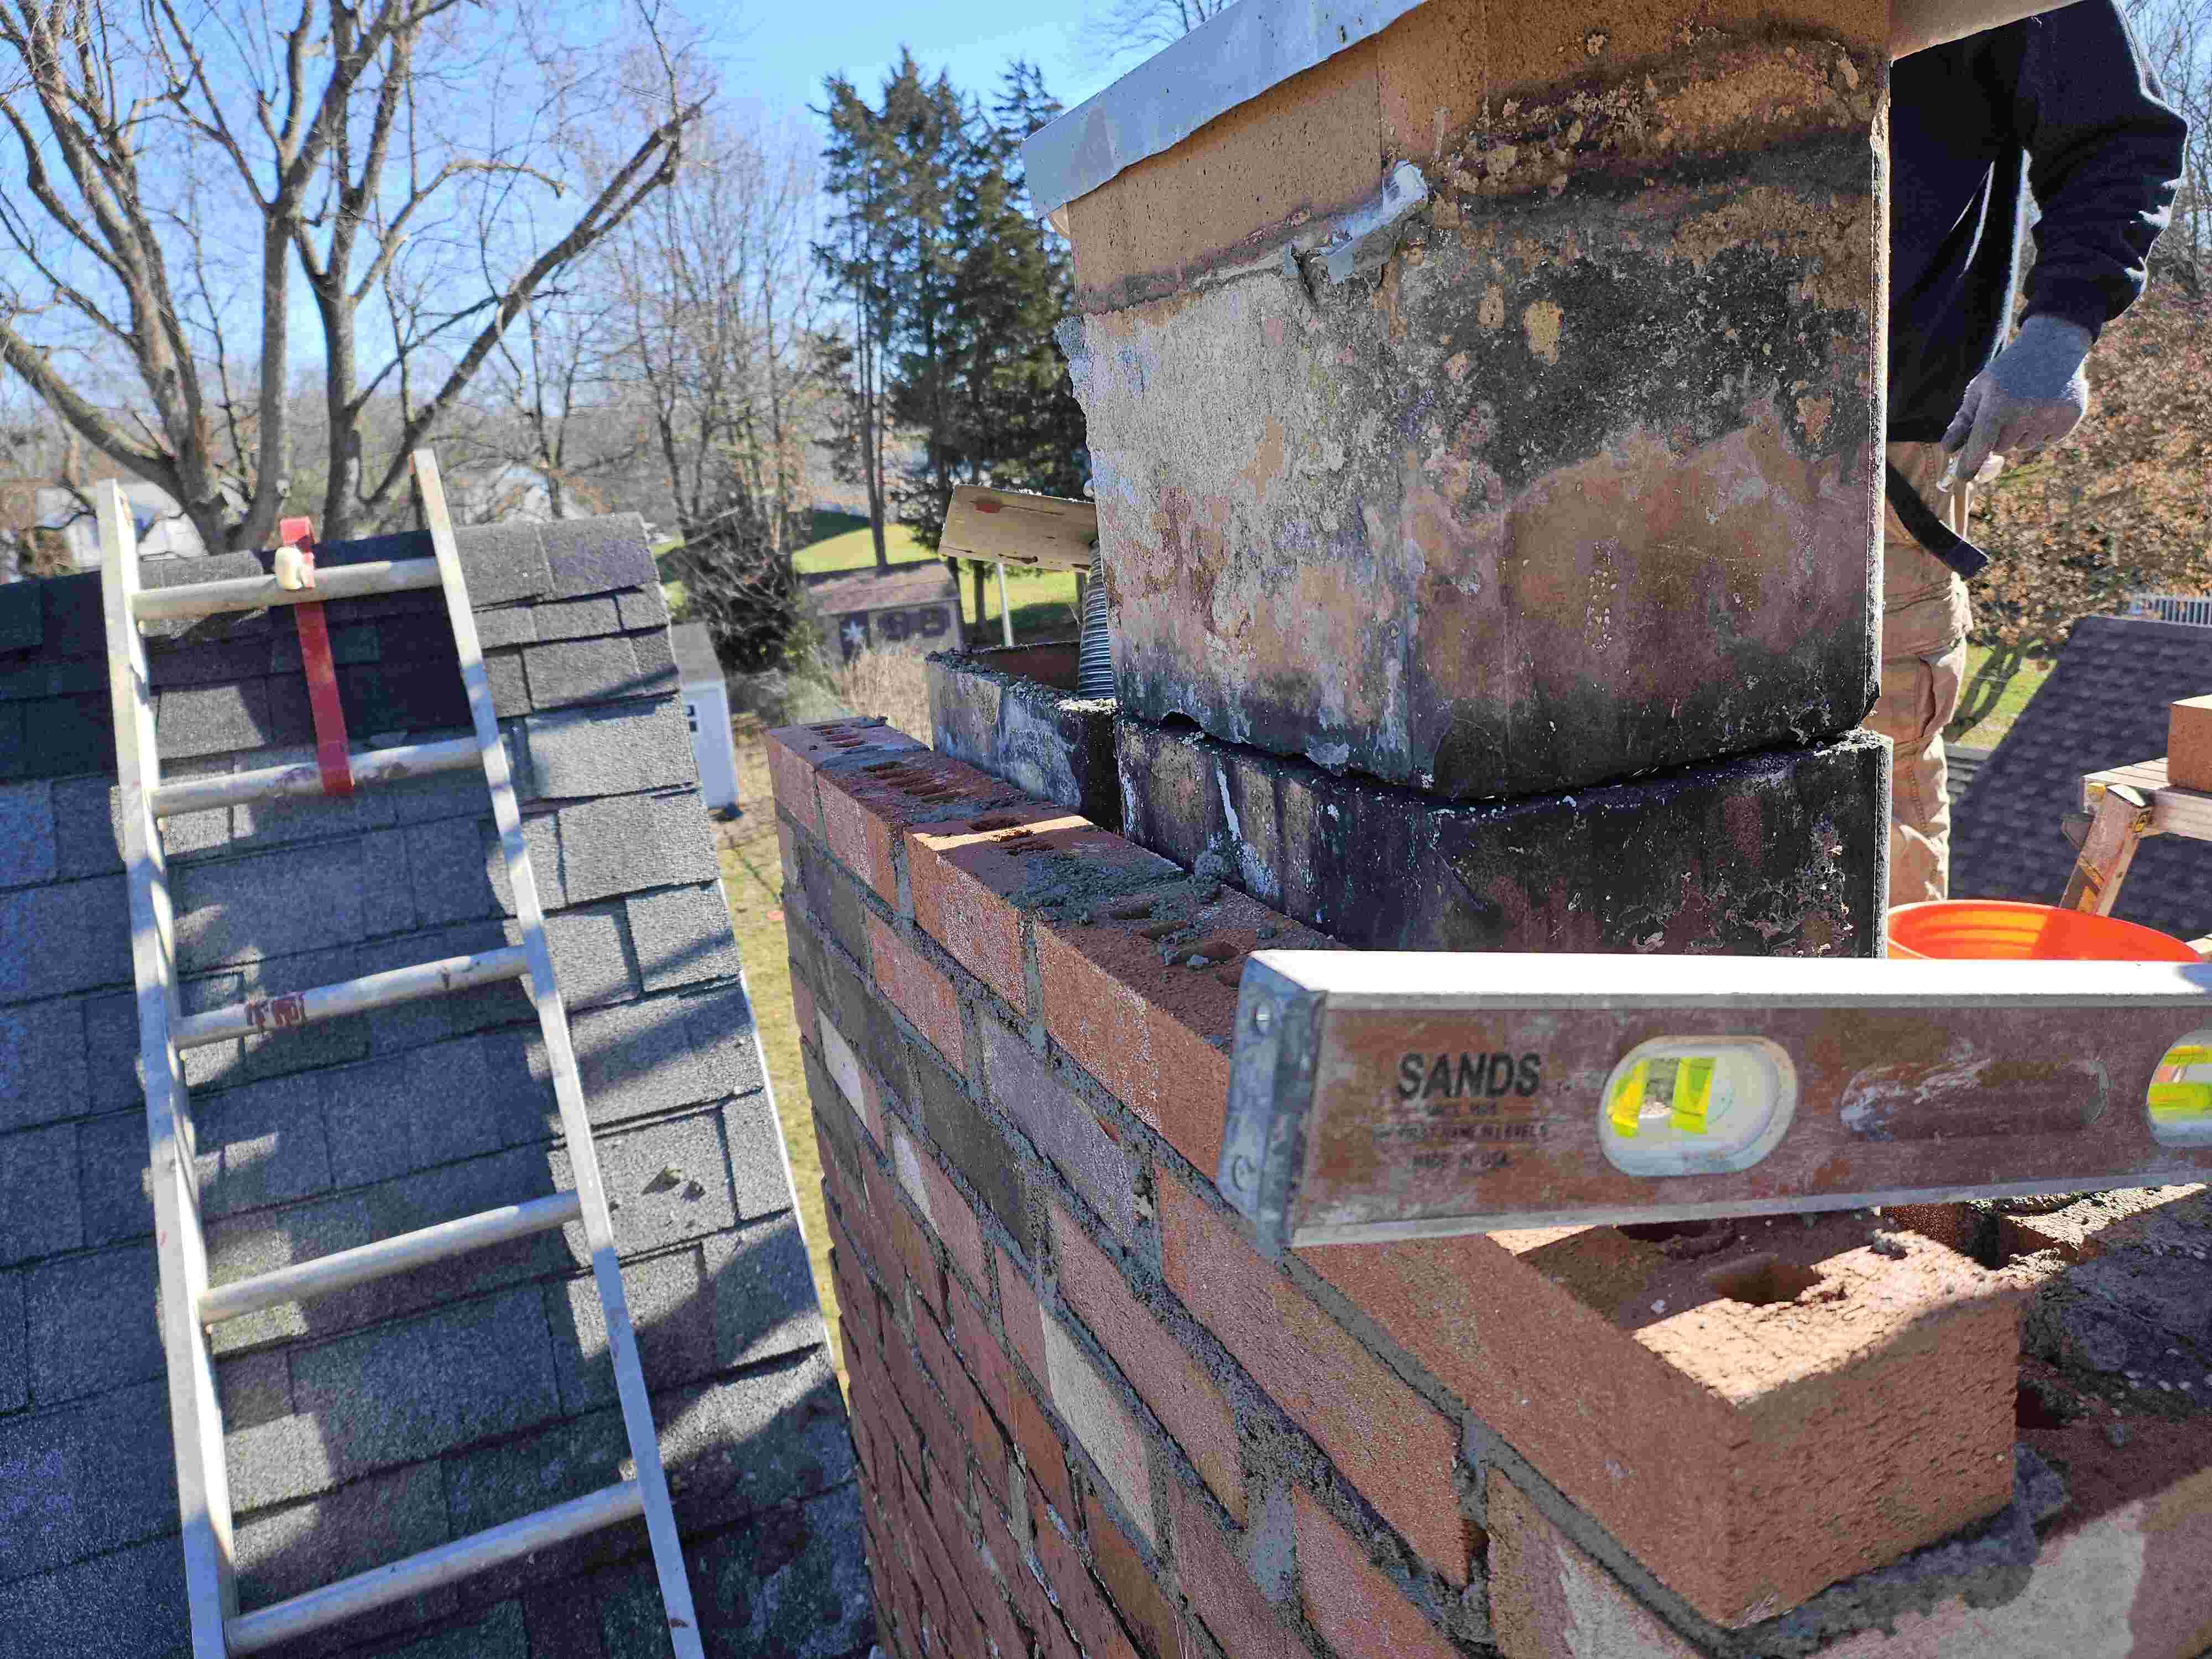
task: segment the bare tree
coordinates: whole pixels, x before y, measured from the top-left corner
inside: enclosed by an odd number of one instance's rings
[[[1224,11],[1234,0],[1110,0],[1097,10],[1087,9],[1077,33],[1080,49],[1109,61],[1125,57],[1148,55],[1166,47]]]
[[[2193,295],[2201,295],[2212,277],[2212,0],[2124,0],[2123,9],[2158,73],[2169,101],[2191,124],[2182,183],[2172,227],[2160,240],[2154,258],[2163,270],[2178,276]]]
[[[681,97],[681,55],[649,9],[634,15],[626,38],[587,46],[540,37],[531,11],[459,7],[459,0],[295,1],[176,0],[5,0],[0,15],[0,116],[19,151],[23,187],[0,192],[0,231],[19,257],[0,283],[0,359],[109,462],[154,482],[179,500],[210,549],[265,542],[295,477],[292,441],[303,425],[289,368],[295,267],[321,337],[319,447],[296,472],[319,483],[319,532],[339,538],[389,513],[405,477],[406,455],[444,421],[531,301],[672,179],[699,103]],[[574,192],[580,198],[543,238],[515,234],[525,201],[543,213]],[[579,137],[603,148],[612,132],[628,147],[613,167],[587,167]],[[397,418],[370,422],[371,404],[394,392]]]

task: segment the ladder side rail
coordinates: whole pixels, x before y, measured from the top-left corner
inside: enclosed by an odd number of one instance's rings
[[[414,452],[411,460],[443,585],[443,591],[530,969],[529,977],[574,1172],[597,1287],[604,1310],[611,1362],[676,1659],[703,1659],[703,1650],[613,1237],[611,1220],[564,1008],[556,985],[542,910],[460,561],[434,456],[427,449]]]
[[[94,488],[95,508],[102,551],[103,599],[132,941],[133,969],[149,1144],[149,1176],[158,1246],[161,1314],[185,1573],[188,1618],[196,1659],[226,1659],[224,1622],[237,1613],[230,1500],[222,1427],[210,1345],[196,1312],[209,1277],[200,1218],[190,1103],[179,1055],[169,1037],[181,1014],[174,974],[174,936],[164,852],[149,804],[160,780],[146,646],[131,610],[138,586],[138,550],[132,518],[118,485],[110,480]]]

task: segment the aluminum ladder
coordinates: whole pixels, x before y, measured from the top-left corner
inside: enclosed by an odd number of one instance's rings
[[[621,1521],[645,1517],[676,1659],[702,1659],[702,1649],[613,1239],[611,1217],[514,793],[435,458],[424,449],[410,458],[434,557],[340,567],[317,573],[280,554],[277,575],[142,590],[135,526],[121,490],[112,480],[95,489],[149,1146],[166,1358],[194,1659],[252,1653]],[[581,1219],[588,1243],[635,1474],[605,1489],[248,1613],[238,1609],[224,1439],[208,1328],[222,1321],[331,1291]],[[194,1170],[195,1138],[179,1053],[191,1047],[509,980],[525,981],[538,1014],[575,1182],[574,1188],[211,1288]],[[183,1016],[176,982],[173,915],[159,821],[188,811],[290,796],[317,796],[465,766],[480,761],[489,790],[521,933],[521,945],[377,974],[280,998]],[[163,785],[160,776],[143,623],[433,587],[442,591],[470,704],[474,738],[345,755],[318,718],[323,765],[339,764],[338,788],[316,763]],[[322,625],[319,608],[301,613],[303,657]],[[336,697],[325,654],[321,687],[310,664],[311,695]]]

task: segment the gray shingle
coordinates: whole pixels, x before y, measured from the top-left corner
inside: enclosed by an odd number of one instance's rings
[[[39,647],[43,639],[42,595],[37,584],[29,582],[0,584],[0,652],[28,651]]]
[[[694,1248],[624,1266],[623,1278],[644,1374],[656,1390],[709,1375],[723,1363],[717,1354],[713,1303],[707,1294],[699,1252]],[[544,1287],[563,1408],[570,1413],[616,1403],[617,1395],[603,1310],[593,1277],[587,1275]]]
[[[159,693],[155,720],[161,754],[165,761],[252,748],[283,740],[283,732],[270,709],[265,680],[257,679],[230,684],[183,688]]]
[[[76,1130],[80,1170],[82,1243],[96,1246],[151,1234],[153,1224],[149,1170],[149,1143],[143,1108],[92,1120]]]
[[[541,908],[551,910],[603,896],[571,893],[566,882],[557,817],[552,812],[540,811],[524,814],[522,821],[523,832]],[[516,912],[501,842],[488,820],[480,828],[482,855],[500,915],[513,916]]]
[[[236,810],[235,843],[243,848],[270,847],[302,839],[358,836],[370,830],[386,828],[397,821],[392,793],[380,787],[362,789],[345,798],[283,798],[241,805]],[[317,751],[311,746],[285,746],[255,754],[247,763],[253,769],[314,762]]]
[[[503,720],[528,714],[532,707],[528,684],[522,659],[523,647],[496,649],[486,648],[483,653],[488,681],[493,698],[495,715]]]
[[[620,514],[592,519],[558,521],[540,526],[552,578],[552,592],[556,598],[570,598],[657,583],[658,573],[644,539],[644,522],[635,514]]]
[[[64,1125],[0,1136],[0,1267],[26,1261],[78,1246],[82,1241],[77,1159],[77,1129]]]
[[[261,1080],[363,1059],[369,1051],[369,1018],[356,1015],[190,1049],[185,1054],[187,1085],[195,1091],[234,1088]],[[313,988],[354,978],[362,971],[358,947],[342,948],[253,960],[217,975],[187,981],[187,1012]]]
[[[362,872],[362,926],[364,935],[372,937],[404,932],[448,918],[418,915],[417,891],[427,887],[435,892],[437,884],[417,876],[411,867],[410,852],[418,826],[366,833],[358,839]]]
[[[270,955],[284,955],[357,941],[364,936],[363,899],[368,871],[362,842],[338,842],[309,848],[295,848],[192,866],[177,872],[173,884],[179,957],[185,971]]]
[[[0,895],[0,1004],[131,982],[127,902],[122,878],[118,876],[59,883]]]
[[[536,606],[516,605],[492,610],[477,609],[476,615],[480,648],[486,650],[534,642],[538,639]]]
[[[380,641],[376,625],[365,623],[328,628],[333,665],[342,667],[374,664],[380,659]],[[275,674],[295,673],[302,670],[302,659],[296,624],[270,629],[267,660],[261,672]]]
[[[820,1352],[655,1402],[664,1455],[676,1486],[679,1524],[732,1518],[825,1492],[853,1480],[854,1462],[833,1370]]]
[[[472,608],[532,598],[547,592],[554,582],[539,526],[516,520],[499,525],[464,526],[456,530],[455,543],[463,567]]]
[[[710,831],[696,791],[689,790],[662,795],[626,796],[591,801],[559,811],[562,882],[568,902],[577,903],[653,887],[718,879],[719,871]]]
[[[122,839],[120,793],[108,778],[80,778],[55,783],[56,848],[59,876],[71,878],[120,871]],[[231,809],[225,807],[181,814],[162,820],[162,845],[173,863],[226,847],[231,836]],[[164,763],[163,776],[169,781],[228,774],[234,768],[230,756],[216,756]]]
[[[21,776],[29,766],[30,756],[24,732],[24,708],[19,704],[0,702],[0,780]]]
[[[0,888],[52,881],[56,872],[54,787],[46,781],[0,785]]]
[[[228,1430],[244,1429],[292,1414],[288,1358],[282,1352],[264,1352],[228,1360],[218,1366],[218,1389],[222,1417]]]
[[[594,1137],[609,1200],[618,1204],[612,1218],[617,1250],[622,1256],[661,1249],[731,1227],[737,1221],[716,1115],[712,1112],[657,1121],[641,1129]],[[567,1152],[556,1148],[551,1158],[554,1182],[563,1190],[574,1185]],[[580,1221],[564,1230],[579,1261],[588,1259]]]
[[[1951,893],[1957,897],[1997,897],[2054,904],[2063,891],[2076,854],[2059,829],[2063,816],[2078,810],[2082,774],[2165,755],[2171,702],[2212,691],[2212,629],[2188,624],[2092,617],[2075,623],[2055,669],[1953,806]],[[2212,848],[2179,837],[2159,836],[2142,842],[2112,914],[2189,939],[2212,929]]]
[[[668,626],[670,616],[662,586],[655,580],[637,589],[617,594],[621,625],[625,631]]]
[[[275,1079],[208,1097],[196,1109],[202,1212],[212,1218],[302,1197],[330,1188],[332,1180],[323,1115],[329,1085],[322,1073]]]
[[[559,1408],[544,1310],[537,1291],[525,1288],[321,1345],[294,1356],[294,1395],[301,1412],[319,1419],[342,1478],[441,1454],[486,1436],[512,1432],[557,1414]]]
[[[487,1448],[446,1461],[448,1501],[456,1532],[465,1534],[603,1488],[617,1481],[629,1450],[619,1415],[612,1411],[599,1411],[567,1419],[500,1446]],[[529,1565],[497,1568],[471,1586],[480,1595],[511,1593],[530,1579],[574,1579],[636,1548],[642,1537],[642,1526],[635,1522],[561,1545],[538,1556]]]
[[[146,1243],[64,1258],[29,1267],[22,1275],[28,1322],[32,1397],[40,1405],[48,1405],[164,1376],[163,1350],[156,1312],[158,1274],[153,1246]]]
[[[17,1410],[27,1403],[29,1385],[26,1349],[26,1322],[23,1274],[12,1272],[0,1273],[0,1413]]]
[[[0,1587],[0,1632],[38,1632],[38,1659],[184,1659],[189,1644],[182,1553],[175,1539],[165,1536]]]
[[[795,1200],[787,1170],[780,1127],[767,1094],[762,1091],[726,1104],[721,1109],[738,1213],[750,1221],[792,1209]]]
[[[598,1125],[724,1097],[757,1084],[714,1023],[719,1011],[705,998],[664,995],[583,1013],[571,1022],[574,1044],[591,1118]],[[544,1056],[532,1053],[532,1070],[543,1076]]]
[[[827,1337],[796,1212],[787,1212],[702,1241],[702,1260],[714,1307],[716,1353],[723,1366],[749,1365],[825,1342]]]
[[[179,1522],[164,1384],[149,1383],[121,1389],[53,1412],[33,1413],[0,1422],[0,1581],[42,1571],[147,1538],[175,1532]]]
[[[329,1446],[313,1419],[290,1413],[254,1425],[230,1426],[226,1435],[226,1462],[234,1510],[241,1515],[331,1490],[337,1485],[338,1476]]]
[[[541,605],[534,608],[538,641],[550,641],[579,639],[617,633],[621,625],[616,597],[609,596]]]
[[[191,643],[179,642],[149,651],[149,682],[155,690],[221,684],[258,678],[267,673],[271,653],[268,638],[250,635]]]
[[[546,918],[546,937],[562,1003],[571,1012],[632,998],[640,988],[621,908],[562,911]],[[508,937],[520,943],[520,926],[509,923]]]
[[[774,1509],[707,1543],[692,1573],[711,1659],[770,1653],[789,1659],[834,1659],[871,1641],[876,1628],[857,1486],[844,1486],[796,1507]]]
[[[635,650],[627,636],[616,636],[529,646],[522,653],[532,705],[540,709],[581,702],[592,702],[638,695],[647,689]]]
[[[301,1504],[248,1519],[236,1529],[236,1551],[240,1606],[259,1607],[396,1560],[449,1540],[441,1472],[435,1463],[422,1463],[360,1482]],[[333,1628],[330,1638],[349,1643],[446,1615],[456,1605],[457,1593],[450,1587],[387,1607]]]
[[[641,679],[640,690],[671,694],[678,689],[679,678],[667,629],[658,629],[628,635],[635,652]]]
[[[0,1010],[0,1133],[82,1114],[88,1109],[83,1004],[76,1000]]]
[[[536,1023],[526,993],[516,982],[507,981],[457,994],[433,997],[378,1010],[368,1016],[372,1050],[381,1054],[523,1019]],[[486,921],[410,934],[363,945],[358,953],[362,973],[376,972],[503,947],[506,937],[499,923]]]
[[[647,988],[655,990],[738,974],[740,965],[726,906],[718,883],[675,889],[627,898],[630,933]]]
[[[696,783],[696,762],[681,705],[672,699],[654,703],[628,702],[611,708],[596,708],[532,716],[526,724],[532,790],[537,798],[579,798],[629,793]]]
[[[397,820],[403,824],[454,817],[489,817],[490,798],[481,769],[472,763],[469,767],[452,772],[433,774],[382,789],[392,803]],[[441,737],[464,737],[471,734],[459,730],[441,732],[410,734],[410,741],[431,741]]]

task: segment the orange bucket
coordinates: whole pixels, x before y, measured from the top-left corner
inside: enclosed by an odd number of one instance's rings
[[[1975,960],[2067,960],[2198,962],[2191,945],[2162,932],[2116,919],[2041,904],[1986,900],[1952,900],[1915,903],[1894,908],[1888,913],[1889,957]]]

